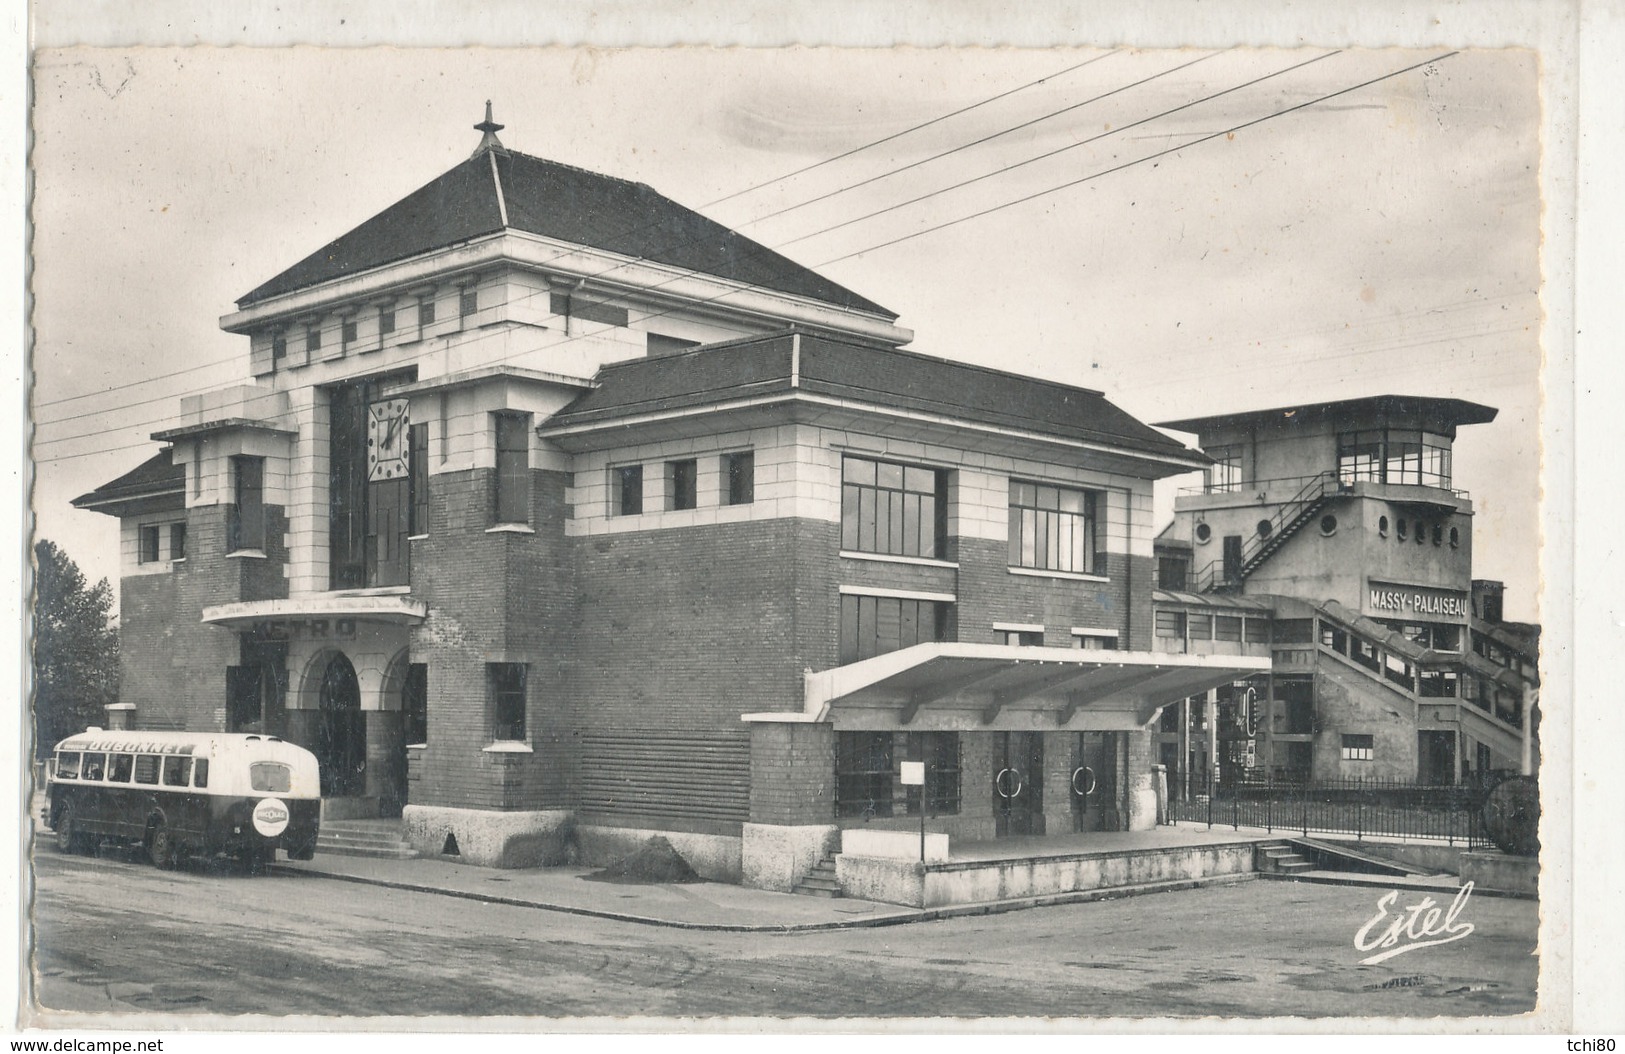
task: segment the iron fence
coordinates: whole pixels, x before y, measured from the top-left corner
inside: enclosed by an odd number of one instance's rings
[[[1428,839],[1471,848],[1490,845],[1482,815],[1485,789],[1477,784],[1429,785],[1383,780],[1277,780],[1272,777],[1260,780],[1236,780],[1213,788],[1211,793],[1169,802],[1169,821],[1285,832],[1353,834],[1356,838]]]

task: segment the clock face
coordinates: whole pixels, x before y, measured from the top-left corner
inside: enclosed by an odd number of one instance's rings
[[[376,402],[369,405],[367,462],[369,482],[405,478],[408,472],[408,400],[403,398]]]

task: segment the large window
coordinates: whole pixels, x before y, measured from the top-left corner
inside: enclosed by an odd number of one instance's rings
[[[841,816],[891,816],[893,808],[892,797],[893,771],[892,732],[841,732],[837,734],[836,767],[836,798],[837,814]]]
[[[920,786],[903,787],[899,782],[900,760],[924,762],[926,777],[923,795],[928,816],[956,815],[960,812],[961,790],[960,736],[953,732],[907,733],[861,732],[837,732],[836,753],[836,810],[838,816],[870,818],[920,814],[922,795]]]
[[[877,596],[843,595],[840,599],[840,663],[845,664],[902,649],[920,643],[952,639],[953,604],[941,601]]]
[[[530,490],[529,439],[530,414],[504,412],[494,414],[496,437],[496,476],[495,519],[496,523],[524,523],[529,522]]]
[[[1274,692],[1285,726],[1275,730],[1285,734],[1312,734],[1314,730],[1314,682],[1311,676],[1277,676],[1274,680]]]
[[[250,456],[232,456],[231,461],[234,479],[234,502],[228,514],[228,551],[263,550],[265,543],[265,519],[263,495],[264,485],[264,458]]]
[[[848,456],[843,461],[842,548],[853,551],[926,558],[942,558],[946,548],[945,473],[928,468]]]
[[[409,518],[409,535],[424,535],[428,534],[429,512],[428,429],[426,424],[410,425],[408,432],[409,487],[411,500]]]
[[[1338,438],[1338,471],[1341,482],[1380,482],[1448,488],[1451,484],[1451,442],[1447,437],[1419,431],[1391,429],[1359,431],[1340,434]]]
[[[524,741],[526,737],[526,665],[519,663],[487,663],[487,681],[490,713],[491,737],[494,741]]]
[[[1241,467],[1242,448],[1238,446],[1216,446],[1203,451],[1214,460],[1214,464],[1207,469],[1207,489],[1211,491],[1228,492],[1236,490],[1242,482]]]
[[[1097,551],[1097,509],[1099,496],[1094,492],[1011,480],[1009,507],[1009,562],[1011,566],[1065,572],[1093,574],[1098,572],[1103,562]]]

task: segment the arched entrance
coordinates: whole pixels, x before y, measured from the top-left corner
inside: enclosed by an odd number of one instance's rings
[[[320,764],[321,792],[324,797],[348,797],[363,794],[366,751],[365,723],[361,707],[360,685],[354,667],[346,656],[341,653],[333,656],[326,666],[320,683],[318,718],[313,749]]]

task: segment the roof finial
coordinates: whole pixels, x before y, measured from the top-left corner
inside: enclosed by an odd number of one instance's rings
[[[476,157],[488,150],[505,156],[507,152],[495,134],[506,126],[493,122],[491,101],[487,100],[485,106],[485,118],[483,122],[474,126],[475,130],[480,131],[484,134],[479,145],[471,156]]]

